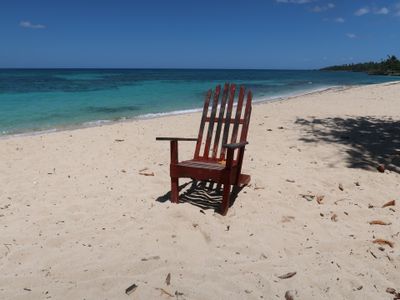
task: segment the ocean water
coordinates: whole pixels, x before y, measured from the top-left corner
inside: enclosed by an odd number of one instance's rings
[[[361,73],[276,70],[175,70],[159,69],[54,69],[46,70],[0,69],[0,135],[4,135],[66,128],[141,117],[150,117],[164,114],[184,112],[201,108],[207,90],[225,82],[232,82],[252,89],[255,101],[263,101],[332,87],[378,83],[396,80],[396,77],[372,76]]]

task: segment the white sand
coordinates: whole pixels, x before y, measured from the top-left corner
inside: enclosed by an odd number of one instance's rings
[[[313,94],[284,101],[254,106],[243,170],[252,176],[252,184],[241,191],[225,218],[210,209],[200,213],[200,207],[187,203],[177,205],[154,201],[169,191],[169,143],[155,141],[156,136],[196,137],[200,118],[198,113],[131,122],[34,136],[8,138],[0,141],[0,299],[170,299],[168,293],[179,299],[284,299],[285,292],[291,290],[295,299],[393,299],[385,290],[390,287],[400,290],[400,175],[396,170],[400,165],[396,151],[400,144],[400,84],[383,84]],[[180,159],[190,159],[194,150],[193,142],[180,142]],[[375,237],[394,241],[394,248],[372,244]],[[323,204],[306,200],[301,194],[324,195]],[[385,163],[390,170],[380,173],[376,170],[377,163]],[[156,176],[141,176],[138,171],[147,167]],[[134,283],[139,287],[130,295],[125,295],[125,289]],[[373,219],[391,222],[386,226],[369,224]],[[293,278],[283,279],[276,277],[289,272],[298,272]],[[380,208],[388,200],[397,200],[396,206]],[[362,119],[358,117],[374,117],[379,124],[372,128],[370,118]],[[165,283],[167,273],[171,273],[171,285]],[[312,127],[309,121],[316,119]],[[330,219],[336,214],[336,222]],[[333,121],[327,118],[342,118]]]

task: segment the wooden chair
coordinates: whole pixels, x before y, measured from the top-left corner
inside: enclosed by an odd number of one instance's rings
[[[250,176],[241,173],[243,159],[247,137],[248,130],[252,106],[252,92],[248,90],[246,102],[244,106],[245,91],[245,87],[240,87],[236,108],[235,115],[233,115],[234,100],[237,85],[225,83],[221,98],[220,96],[221,87],[218,85],[214,91],[213,98],[211,102],[212,90],[208,91],[205,99],[198,137],[196,138],[162,137],[157,137],[156,140],[165,141],[170,141],[170,149],[171,161],[170,165],[171,187],[171,201],[175,203],[179,203],[179,186],[178,179],[184,177],[202,181],[211,181],[224,185],[223,192],[223,198],[220,210],[222,215],[226,215],[230,202],[230,195],[231,185],[241,187],[248,184],[250,180]],[[179,162],[178,159],[178,141],[197,141],[193,159]],[[206,123],[208,124],[206,131]]]

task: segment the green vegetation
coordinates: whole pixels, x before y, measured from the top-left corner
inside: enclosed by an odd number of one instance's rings
[[[372,62],[353,64],[348,64],[337,66],[332,66],[321,69],[321,70],[334,71],[344,71],[361,72],[365,72],[371,75],[391,75],[400,76],[400,62],[395,55],[391,55],[393,56],[388,56],[386,60],[382,60],[381,62]]]

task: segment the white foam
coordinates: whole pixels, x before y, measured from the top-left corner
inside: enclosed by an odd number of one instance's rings
[[[112,123],[112,121],[110,120],[94,120],[96,121],[91,121],[85,122],[81,125],[84,127],[88,127],[99,126],[105,124]]]
[[[253,101],[253,103],[271,102],[274,101],[288,99],[295,97],[297,97],[316,93],[337,89],[343,88],[345,86],[324,86],[326,87],[322,87],[309,90],[299,90],[294,92],[290,92],[278,95],[261,97],[255,98]]]
[[[132,119],[145,119],[161,117],[172,115],[179,115],[193,113],[202,111],[202,109],[200,108],[195,108],[193,109],[179,110],[168,112],[150,113],[137,116]]]

